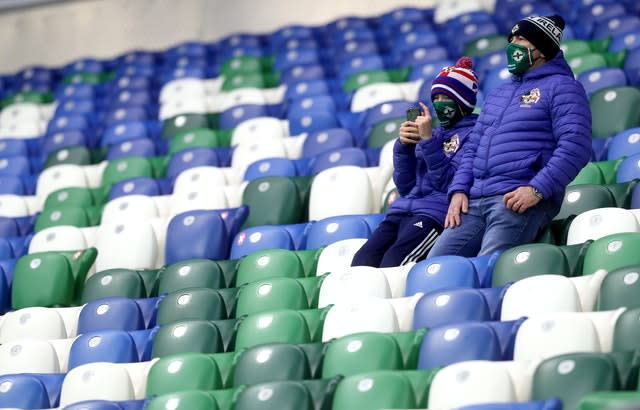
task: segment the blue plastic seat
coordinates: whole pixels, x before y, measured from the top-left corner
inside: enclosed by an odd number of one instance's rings
[[[292,85],[299,82],[304,81],[321,80],[325,78],[325,70],[321,64],[307,64],[303,65],[298,65],[290,66],[280,74],[280,83]]]
[[[120,330],[104,330],[85,333],[78,336],[74,341],[70,349],[68,366],[70,370],[78,366],[88,363],[100,362],[123,363],[133,363],[139,361],[139,356],[135,342],[128,332]]]
[[[168,60],[176,59],[182,57],[206,57],[206,48],[204,44],[200,42],[194,41],[187,41],[173,46],[167,49],[164,54],[165,58]]]
[[[197,147],[193,148],[189,148],[181,151],[170,157],[166,172],[167,178],[173,180],[182,172],[193,167],[204,166],[221,166],[217,150],[215,149],[203,147]]]
[[[284,98],[287,100],[291,100],[320,95],[329,95],[330,91],[329,83],[324,79],[305,79],[296,82],[287,87]]]
[[[511,80],[511,75],[505,67],[496,67],[488,72],[483,80],[481,85],[481,89],[484,95],[489,95],[490,91],[498,86],[506,83]]]
[[[0,393],[0,407],[5,408],[26,408],[37,409],[52,408],[58,406],[59,399],[64,373],[58,374],[24,374],[4,375],[0,376],[0,384],[6,388]]]
[[[444,289],[461,288],[478,288],[480,283],[478,277],[474,264],[468,258],[459,256],[438,256],[419,262],[411,268],[408,274],[405,293],[406,296],[410,296],[419,292],[428,293]]]
[[[624,67],[623,68],[631,86],[640,86],[640,47],[634,49],[630,50],[625,59]]]
[[[89,146],[90,140],[86,132],[82,130],[71,130],[69,131],[64,131],[48,133],[43,137],[42,148],[42,153],[45,155],[62,148],[74,146]]]
[[[577,78],[584,87],[588,97],[597,91],[604,88],[616,86],[627,86],[627,79],[625,73],[621,68],[605,67],[600,67],[580,73]]]
[[[104,131],[101,141],[101,145],[104,147],[117,144],[125,141],[129,141],[139,139],[146,139],[150,137],[144,121],[121,121],[110,125]]]
[[[414,81],[420,79],[430,82],[435,78],[442,68],[453,65],[454,63],[451,59],[442,59],[438,60],[425,62],[418,64],[413,65],[409,74],[408,81]]]
[[[297,49],[287,49],[279,52],[275,56],[273,67],[274,71],[284,71],[296,65],[311,65],[320,63],[318,54],[315,48],[299,48]]]
[[[333,167],[345,165],[351,165],[361,167],[366,167],[369,165],[367,156],[364,150],[354,147],[349,147],[340,149],[323,152],[314,157],[311,167],[310,172],[314,175],[322,171]]]
[[[60,132],[77,130],[80,131],[87,131],[89,127],[89,123],[86,116],[81,114],[74,114],[72,115],[65,115],[54,117],[49,121],[47,128],[47,134],[50,134]]]
[[[16,176],[9,175],[5,176],[0,176],[0,194],[29,195],[35,195],[35,187],[37,180],[37,176]]]
[[[502,50],[498,50],[496,51],[490,52],[481,56],[477,57],[473,68],[479,78],[485,78],[486,74],[490,71],[496,68],[503,68],[507,66],[506,53]]]
[[[640,29],[640,17],[632,15],[627,15],[626,10],[623,13],[604,21],[601,21],[594,25],[592,34],[592,38],[596,39],[600,39],[608,37],[613,37],[618,35],[625,34],[636,31]],[[614,8],[618,8],[622,5],[614,5]],[[611,10],[611,7],[607,7],[608,10]],[[625,10],[623,6],[621,10]]]
[[[138,157],[152,157],[157,154],[155,142],[147,138],[140,138],[121,142],[109,146],[106,158],[108,160],[114,160],[120,158],[135,156]]]
[[[68,75],[80,72],[100,73],[104,70],[104,66],[102,62],[96,59],[90,58],[83,58],[71,62],[67,64],[63,67],[63,75]]]
[[[607,160],[613,160],[634,155],[640,153],[640,127],[636,128],[632,128],[621,132],[613,136],[607,148]]]
[[[338,67],[338,77],[340,84],[343,84],[346,79],[351,75],[362,71],[377,70],[384,69],[384,61],[382,57],[376,53],[376,54],[357,56],[346,60],[340,63]]]
[[[322,153],[330,151],[354,146],[354,142],[353,137],[350,131],[344,128],[332,128],[309,134],[304,141],[302,149],[302,157],[314,157]]]
[[[0,158],[4,158],[16,156],[25,156],[25,157],[29,155],[28,145],[26,141],[22,139],[7,138],[3,138],[0,142]]]
[[[290,40],[295,39],[313,39],[314,36],[313,31],[311,28],[305,25],[295,24],[284,26],[275,30],[271,34],[271,43],[272,47],[278,48]]]
[[[321,95],[317,95],[298,98],[289,101],[287,108],[289,116],[300,116],[306,114],[312,114],[316,111],[322,111],[335,112],[337,108],[336,103],[332,96],[326,94]],[[296,135],[293,132],[292,135]]]
[[[552,399],[521,402],[497,403],[470,405],[458,408],[458,410],[563,410],[563,405],[561,400],[557,398],[550,398]]]
[[[92,98],[88,98],[82,99],[70,98],[72,99],[62,99],[58,100],[58,105],[54,113],[54,116],[75,115],[75,114],[90,115],[94,113],[96,109],[94,102]]]
[[[299,135],[303,133],[309,133],[334,128],[339,126],[336,114],[333,111],[329,111],[322,109],[317,110],[313,109],[307,110],[293,110],[288,113],[289,129],[290,135]]]
[[[306,240],[306,249],[317,249],[329,244],[345,239],[360,238],[368,238],[371,234],[371,230],[370,226],[362,215],[342,215],[322,219],[317,221],[309,227]]]
[[[0,158],[0,177],[7,176],[13,176],[22,177],[27,176],[32,174],[32,168],[30,159],[26,156],[11,156],[13,157]]]
[[[140,307],[135,300],[121,297],[110,297],[89,302],[81,310],[78,320],[78,334],[107,330],[122,330],[127,331],[145,329],[145,322]]]
[[[444,46],[431,46],[429,47],[418,47],[412,50],[409,50],[402,54],[396,54],[392,55],[392,63],[395,65],[403,65],[405,64],[413,66],[426,64],[451,59],[451,54]]]
[[[437,326],[468,321],[485,321],[496,320],[492,315],[490,307],[484,294],[480,289],[464,288],[458,289],[451,289],[428,293],[421,297],[415,307],[413,323],[413,329],[417,329],[425,327],[431,328]]]
[[[133,178],[127,179],[118,182],[112,185],[107,199],[110,200],[127,195],[140,195],[155,196],[169,193],[162,189],[161,181],[148,177],[137,177]]]
[[[616,35],[611,39],[608,49],[609,52],[616,52],[621,51],[626,49],[631,50],[636,48],[640,46],[640,27],[636,30]]]
[[[294,160],[287,158],[282,158],[279,157],[275,158],[268,158],[256,161],[249,165],[245,171],[244,180],[249,181],[259,178],[269,176],[287,176],[292,177],[297,175],[297,169]]]
[[[421,343],[418,360],[418,369],[429,369],[469,360],[504,360],[500,343],[496,334],[492,328],[484,322],[464,322],[430,328]]]
[[[165,263],[169,264],[186,259],[203,258],[216,260],[221,259],[228,259],[230,246],[230,239],[225,222],[220,211],[198,210],[193,210],[176,215],[171,219],[167,228],[165,255]]]
[[[640,177],[640,154],[634,154],[625,158],[620,164],[617,170],[616,177],[616,182],[627,182]]]
[[[231,245],[230,259],[237,259],[257,251],[276,248],[281,249],[296,250],[296,244],[293,239],[289,230],[283,225],[263,225],[247,228],[242,230],[235,236]]]
[[[253,104],[245,104],[241,105],[236,105],[225,110],[220,114],[219,123],[220,129],[232,129],[242,122],[249,119],[263,116],[267,116],[267,108],[265,105]]]

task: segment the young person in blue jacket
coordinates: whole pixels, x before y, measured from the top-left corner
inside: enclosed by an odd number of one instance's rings
[[[447,190],[461,158],[462,148],[477,119],[477,115],[473,114],[478,88],[478,81],[469,58],[463,57],[455,66],[444,68],[432,82],[431,97],[439,122],[438,127],[432,128],[432,119],[428,107],[420,102],[421,113],[416,120],[402,123],[394,148],[394,171],[393,178],[400,196],[391,206],[386,216],[368,240],[355,255],[352,261],[352,266],[392,267],[424,259],[442,231],[448,205]]]
[[[511,81],[494,89],[486,96],[482,111],[465,147],[462,159],[448,191],[450,203],[445,222],[445,229],[428,256],[449,255],[475,256],[490,254],[533,241],[541,228],[550,222],[560,209],[566,187],[589,161],[591,154],[591,113],[587,97],[581,84],[576,80],[560,49],[564,25],[562,16],[529,16],[512,27],[506,51],[509,71],[513,74]]]

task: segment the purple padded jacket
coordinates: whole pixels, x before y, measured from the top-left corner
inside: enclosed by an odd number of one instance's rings
[[[512,81],[496,88],[486,97],[482,111],[465,147],[460,165],[449,188],[450,197],[454,192],[464,192],[472,199],[504,194],[524,185],[532,185],[540,191],[544,198],[552,199],[559,207],[563,199],[565,188],[588,162],[591,156],[591,112],[583,86],[576,79],[560,51],[557,56],[538,68],[527,71],[523,76],[513,76]]]
[[[393,178],[400,195],[389,209],[388,213],[410,213],[416,215],[427,215],[442,225],[448,209],[447,190],[462,156],[462,149],[478,117],[475,113],[464,117],[450,128],[437,127],[433,129],[432,138],[427,141],[420,141],[417,145],[401,144],[397,139],[394,146],[394,171]]]

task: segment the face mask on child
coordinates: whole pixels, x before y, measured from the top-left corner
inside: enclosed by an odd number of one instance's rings
[[[446,128],[451,126],[461,118],[461,116],[457,104],[453,101],[434,101],[433,106],[439,121],[442,126]]]

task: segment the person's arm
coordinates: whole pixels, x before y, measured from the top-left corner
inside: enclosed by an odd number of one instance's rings
[[[464,149],[464,144],[472,128],[466,128],[457,134],[461,145],[456,152],[449,156],[444,152],[443,145],[445,141],[441,136],[441,133],[436,131],[432,139],[427,141],[422,141],[419,143],[424,154],[424,159],[428,166],[429,171],[427,175],[435,189],[441,192],[447,192],[450,184],[457,170],[463,155]]]
[[[580,83],[575,81],[564,83],[555,89],[550,109],[553,134],[557,141],[557,145],[551,157],[547,163],[530,182],[530,185],[539,190],[543,198],[551,198],[554,194],[563,193],[566,187],[577,175],[582,168],[587,164],[591,157],[592,147],[592,123],[590,107],[584,89]]]
[[[462,192],[468,197],[470,189],[473,184],[473,163],[478,145],[479,145],[480,139],[484,131],[484,127],[481,123],[479,118],[469,135],[468,134],[467,140],[464,144],[458,166],[456,171],[454,174],[448,190],[448,196],[450,200],[453,194],[457,192]]]
[[[416,172],[415,143],[403,143],[399,137],[395,142],[393,150],[393,160],[394,166],[393,179],[400,195],[403,196],[407,195],[413,188],[416,182]]]

